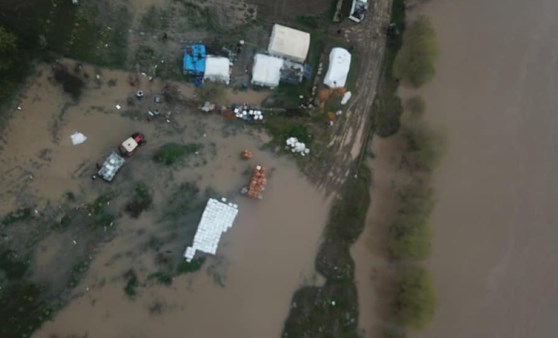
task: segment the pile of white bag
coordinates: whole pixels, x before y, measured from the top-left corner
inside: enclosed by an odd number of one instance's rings
[[[248,108],[250,107],[235,107],[234,110],[235,116],[238,118],[246,120],[263,120],[263,114],[261,110],[253,109]]]
[[[299,142],[299,140],[295,137],[291,137],[286,140],[287,147],[286,148],[291,150],[294,153],[298,153],[303,156],[305,156],[309,154],[310,153],[310,149],[306,147],[306,146],[303,142]]]
[[[193,241],[193,245],[187,248],[184,254],[184,256],[188,262],[192,261],[197,251],[200,251],[211,254],[215,254],[222,234],[231,228],[238,212],[238,205],[231,203],[226,203],[226,199],[223,197],[222,202],[215,199],[209,199],[203,214]]]

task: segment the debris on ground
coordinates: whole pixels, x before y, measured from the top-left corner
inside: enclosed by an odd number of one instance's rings
[[[213,104],[208,101],[206,101],[203,106],[200,107],[201,110],[205,112],[215,111],[215,104]]]
[[[74,132],[71,136],[71,140],[73,145],[78,145],[84,143],[87,139],[87,137],[83,134],[79,132]]]
[[[349,91],[347,91],[343,96],[341,100],[341,104],[344,105],[348,102],[352,95],[353,94]]]
[[[287,143],[286,149],[290,149],[293,153],[298,153],[303,156],[305,156],[309,154],[310,153],[310,149],[306,147],[305,143],[301,142],[295,137],[291,137],[286,140],[286,145]],[[332,121],[329,122],[332,123]]]
[[[244,150],[243,150],[241,154],[241,158],[245,160],[251,159],[253,156],[253,155],[252,151],[251,151],[247,149],[246,149]]]
[[[255,199],[263,199],[262,193],[265,189],[267,182],[265,173],[265,169],[262,165],[257,165],[253,170],[251,179],[249,185],[244,187],[241,191],[241,193],[246,195],[250,198]]]

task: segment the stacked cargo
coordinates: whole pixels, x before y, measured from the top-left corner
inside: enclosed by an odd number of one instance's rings
[[[238,212],[238,206],[232,203],[226,203],[226,199],[223,198],[221,202],[215,199],[209,199],[203,214],[193,241],[193,245],[186,249],[184,256],[189,263],[194,258],[196,251],[200,251],[211,254],[215,254],[222,234],[231,228]]]
[[[247,196],[253,199],[263,199],[262,193],[265,189],[267,181],[265,173],[265,168],[259,165],[258,164],[253,171],[251,179],[248,187],[246,192]]]

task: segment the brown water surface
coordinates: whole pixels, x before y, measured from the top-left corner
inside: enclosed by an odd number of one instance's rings
[[[555,143],[558,130],[558,42],[557,0],[465,1],[433,0],[420,10],[430,17],[437,31],[441,52],[435,79],[420,92],[427,100],[427,117],[448,129],[451,140],[447,157],[433,177],[438,201],[431,218],[434,235],[433,254],[429,262],[438,296],[438,309],[430,327],[414,337],[456,337],[555,337],[558,327],[555,317],[558,309],[558,246],[555,242],[558,238],[558,184],[555,176],[558,171],[558,148]]]

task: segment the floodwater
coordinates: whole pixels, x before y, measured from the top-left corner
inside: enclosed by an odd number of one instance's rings
[[[392,263],[386,258],[384,245],[385,241],[385,231],[389,226],[398,210],[398,197],[394,187],[400,182],[407,178],[407,174],[400,170],[401,155],[404,147],[403,139],[397,135],[387,138],[382,138],[378,136],[374,136],[369,147],[375,158],[368,161],[368,166],[372,169],[373,177],[372,184],[370,188],[371,202],[367,215],[363,232],[357,241],[351,248],[351,253],[355,263],[355,281],[358,289],[359,309],[359,322],[363,337],[381,337],[386,314],[389,309],[388,298],[382,296],[388,285],[388,281],[393,272]]]
[[[110,187],[120,193],[116,200],[126,200],[134,182],[143,181],[153,190],[154,206],[135,220],[123,214],[117,221],[117,228],[111,240],[96,247],[90,269],[71,294],[71,301],[36,333],[35,337],[174,337],[186,334],[198,337],[279,337],[293,294],[302,283],[313,283],[316,279],[313,263],[329,207],[329,200],[299,173],[294,161],[286,157],[279,157],[260,148],[269,138],[239,121],[226,121],[218,114],[204,113],[188,105],[164,103],[158,107],[165,116],[146,122],[144,112],[155,107],[153,95],[159,95],[165,83],[141,77],[137,88],[128,83],[129,73],[98,69],[86,65],[79,75],[88,74],[82,96],[75,103],[53,79],[50,66],[39,66],[39,75],[31,79],[21,102],[21,110],[15,110],[5,129],[0,157],[0,212],[4,213],[17,207],[32,205],[37,209],[37,218],[47,205],[57,206],[65,192],[72,191],[80,201],[91,201],[107,188],[105,182],[90,179],[96,163],[128,135],[136,131],[144,132],[147,141],[126,164]],[[149,274],[157,271],[155,252],[145,245],[153,235],[160,237],[166,255],[179,258],[189,243],[187,234],[200,217],[192,214],[192,221],[170,226],[161,220],[166,201],[174,188],[185,182],[194,182],[202,192],[211,189],[214,197],[226,196],[239,205],[239,214],[232,229],[225,234],[217,256],[208,258],[200,272],[177,277],[169,288],[146,280]],[[79,238],[74,246],[70,234],[50,234],[38,243],[34,265],[37,278],[63,284],[67,276],[57,277],[57,264],[63,264],[83,245]],[[175,168],[166,168],[153,162],[150,157],[158,147],[169,142],[202,144],[202,148],[194,158]],[[240,188],[248,183],[250,167],[261,164],[268,168],[268,185],[262,201],[250,200],[239,195]],[[124,275],[130,268],[135,270],[141,283],[136,297],[132,300],[124,294]],[[78,130],[88,137],[85,143],[73,147],[69,136]],[[262,98],[262,93],[244,92],[241,98],[244,102],[256,102]],[[179,92],[186,97],[192,94],[192,86],[176,84]],[[240,160],[240,152],[246,148],[253,150],[253,160]],[[139,87],[146,93],[142,101],[135,100],[134,93]],[[62,60],[71,70],[75,64],[69,60]]]
[[[438,296],[438,309],[429,329],[411,336],[432,338],[451,337],[556,337],[558,323],[555,318],[558,308],[558,246],[556,242],[558,235],[558,184],[555,176],[558,171],[558,148],[555,143],[558,130],[558,45],[555,40],[558,33],[558,2],[554,0],[509,1],[483,0],[458,1],[433,0],[419,10],[431,18],[439,39],[441,50],[435,79],[420,91],[427,101],[427,117],[448,129],[451,141],[446,159],[433,177],[438,201],[431,220],[434,234],[433,253],[429,263]]]

